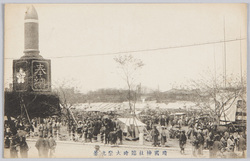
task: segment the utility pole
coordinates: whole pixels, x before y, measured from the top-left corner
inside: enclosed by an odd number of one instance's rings
[[[241,81],[241,85],[243,89],[243,84],[242,71],[242,56],[241,43],[241,28],[240,31],[240,71]]]
[[[226,40],[225,36],[226,38],[225,33],[225,16],[224,19],[224,86],[226,89],[226,57],[227,59],[226,54]]]

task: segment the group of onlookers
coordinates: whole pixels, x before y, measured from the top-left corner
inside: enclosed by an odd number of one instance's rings
[[[201,124],[196,122],[196,124],[189,126],[189,128],[186,134],[187,134],[187,138],[191,140],[192,148],[192,152],[193,156],[196,156],[203,155],[203,149],[207,149],[209,150],[209,154],[211,158],[224,157],[239,157],[244,156],[244,152],[246,149],[246,136],[244,132],[230,131],[228,127],[227,129],[223,131],[219,130],[217,125],[213,125],[209,126],[207,125],[202,127]],[[237,156],[236,151],[242,154],[239,155],[241,156]]]
[[[39,153],[39,157],[53,157],[54,155],[56,144],[54,137],[60,135],[62,126],[67,126],[69,136],[72,140],[76,141],[91,142],[99,140],[103,143],[114,145],[123,143],[124,136],[127,137],[135,138],[135,126],[130,126],[125,129],[123,129],[117,118],[101,117],[86,117],[86,118],[69,122],[62,122],[56,119],[50,118],[39,120],[33,118],[29,124],[27,121],[17,120],[11,121],[5,125],[5,148],[10,148],[10,154],[12,158],[18,158],[18,151],[20,148],[20,156],[24,158],[28,158],[28,152],[29,148],[26,141],[26,136],[40,136],[36,143],[36,147]],[[209,150],[209,154],[211,158],[224,157],[236,157],[235,152],[240,152],[244,157],[246,148],[246,134],[243,132],[235,132],[228,128],[222,132],[218,128],[213,120],[203,120],[196,117],[188,117],[171,118],[163,115],[158,119],[148,120],[147,128],[150,138],[148,141],[152,141],[152,146],[161,146],[165,147],[169,139],[178,139],[181,151],[181,155],[185,153],[185,148],[187,143],[190,143],[192,147],[192,152],[193,156],[199,156],[203,155],[203,150],[205,149]]]
[[[62,126],[60,121],[50,118],[46,118],[48,119],[43,119],[42,122],[40,120],[40,124],[37,125],[35,129],[36,129],[35,133],[36,135],[45,137],[46,136],[58,136],[56,135],[61,133],[60,132],[61,126]],[[35,120],[34,122],[36,122]]]
[[[6,136],[5,143],[4,141],[4,146],[5,148],[9,148],[10,150],[10,157],[13,158],[18,158],[19,156],[19,151],[20,153],[20,157],[23,158],[27,158],[28,156],[28,152],[29,148],[27,142],[26,143],[26,138],[27,137],[23,136],[14,135],[13,137],[12,135],[10,139],[9,136]]]
[[[72,140],[77,141],[82,140],[80,141],[86,142],[90,142],[97,141],[98,137],[99,136],[101,137],[99,138],[102,143],[109,144],[117,144],[118,140],[121,145],[122,143],[123,137],[123,132],[121,127],[119,123],[116,118],[111,119],[109,118],[86,118],[83,120],[79,121],[76,123],[71,123],[70,129],[70,133]]]
[[[151,141],[153,142],[153,146],[165,146],[166,142],[170,139],[179,139],[179,145],[181,150],[181,154],[185,154],[185,148],[187,143],[190,143],[192,147],[192,155],[196,157],[203,155],[203,150],[205,149],[209,150],[209,154],[211,158],[224,157],[241,157],[245,155],[244,153],[246,149],[246,135],[244,131],[238,132],[229,127],[224,127],[224,131],[221,131],[213,120],[214,119],[200,119],[197,117],[188,118],[188,119],[184,118],[170,119],[168,125],[166,117],[162,116],[164,117],[160,117],[159,121],[154,124],[152,129],[149,129],[151,136]],[[177,124],[170,124],[174,121]]]
[[[11,120],[5,121],[4,132],[4,146],[5,148],[10,150],[10,157],[13,158],[28,158],[28,152],[30,148],[29,147],[26,140],[27,137],[33,137],[39,135],[40,137],[37,142],[36,145],[36,149],[37,147],[39,153],[39,157],[53,157],[56,145],[56,143],[53,137],[54,133],[53,132],[53,128],[51,131],[51,125],[57,125],[57,127],[60,127],[58,123],[54,122],[50,119],[45,119],[44,118],[43,123],[38,124],[38,120],[34,119],[33,118],[30,122],[26,120],[18,119],[14,119],[16,120]],[[35,129],[39,129],[36,133]],[[55,130],[58,131],[58,128]],[[49,135],[49,140],[48,138]],[[49,156],[48,154],[49,151]]]
[[[37,148],[38,152],[40,158],[49,158],[47,157],[53,158],[54,156],[55,151],[56,147],[56,142],[52,135],[50,135],[49,139],[46,134],[43,138],[42,134],[36,142],[35,147]]]

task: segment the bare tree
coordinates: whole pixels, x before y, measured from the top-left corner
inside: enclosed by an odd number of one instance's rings
[[[60,101],[60,105],[62,110],[61,114],[62,114],[61,118],[66,118],[67,122],[68,120],[68,124],[70,127],[70,120],[73,120],[77,125],[77,122],[71,110],[71,109],[75,103],[76,105],[75,92],[75,87],[72,87],[71,85],[73,81],[74,80],[68,81],[65,80],[61,82],[58,82],[56,87],[53,88],[54,92],[56,92],[59,97]],[[71,83],[69,86],[68,83],[69,82]]]
[[[239,79],[239,78],[232,75],[231,76],[227,76],[227,86],[224,86],[224,80],[223,76],[219,76],[215,77],[210,71],[206,72],[206,76],[201,76],[203,77],[199,80],[191,80],[191,86],[199,97],[196,100],[197,105],[202,109],[200,110],[205,110],[209,112],[215,119],[218,125],[220,123],[219,122],[222,117],[226,117],[225,112],[227,110],[232,106],[232,102],[237,101],[235,100],[239,98],[244,99],[244,93],[246,93],[246,84],[241,81],[246,79]],[[229,118],[225,118],[226,121]]]
[[[122,74],[121,76],[124,81],[125,81],[128,88],[128,96],[127,98],[129,103],[130,111],[131,113],[132,111],[132,102],[134,99],[134,104],[136,101],[136,90],[138,90],[139,89],[134,89],[138,87],[139,86],[135,86],[135,80],[137,73],[138,75],[138,70],[142,68],[144,65],[142,61],[142,60],[134,58],[132,55],[122,55],[124,56],[119,56],[114,58],[115,62],[118,64],[118,68],[119,68]],[[133,96],[134,94],[134,98]]]

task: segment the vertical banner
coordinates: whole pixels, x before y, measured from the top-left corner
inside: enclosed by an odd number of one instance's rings
[[[33,60],[32,63],[32,68],[31,66],[32,72],[32,87],[33,91],[49,91],[50,89],[50,66],[48,61],[38,60]]]

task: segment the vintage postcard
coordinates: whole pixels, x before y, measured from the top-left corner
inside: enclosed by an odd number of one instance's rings
[[[247,150],[246,141],[247,133],[246,124],[247,116],[246,112],[247,62],[247,3],[221,4],[208,4],[5,4],[4,31],[4,158],[245,158]]]

